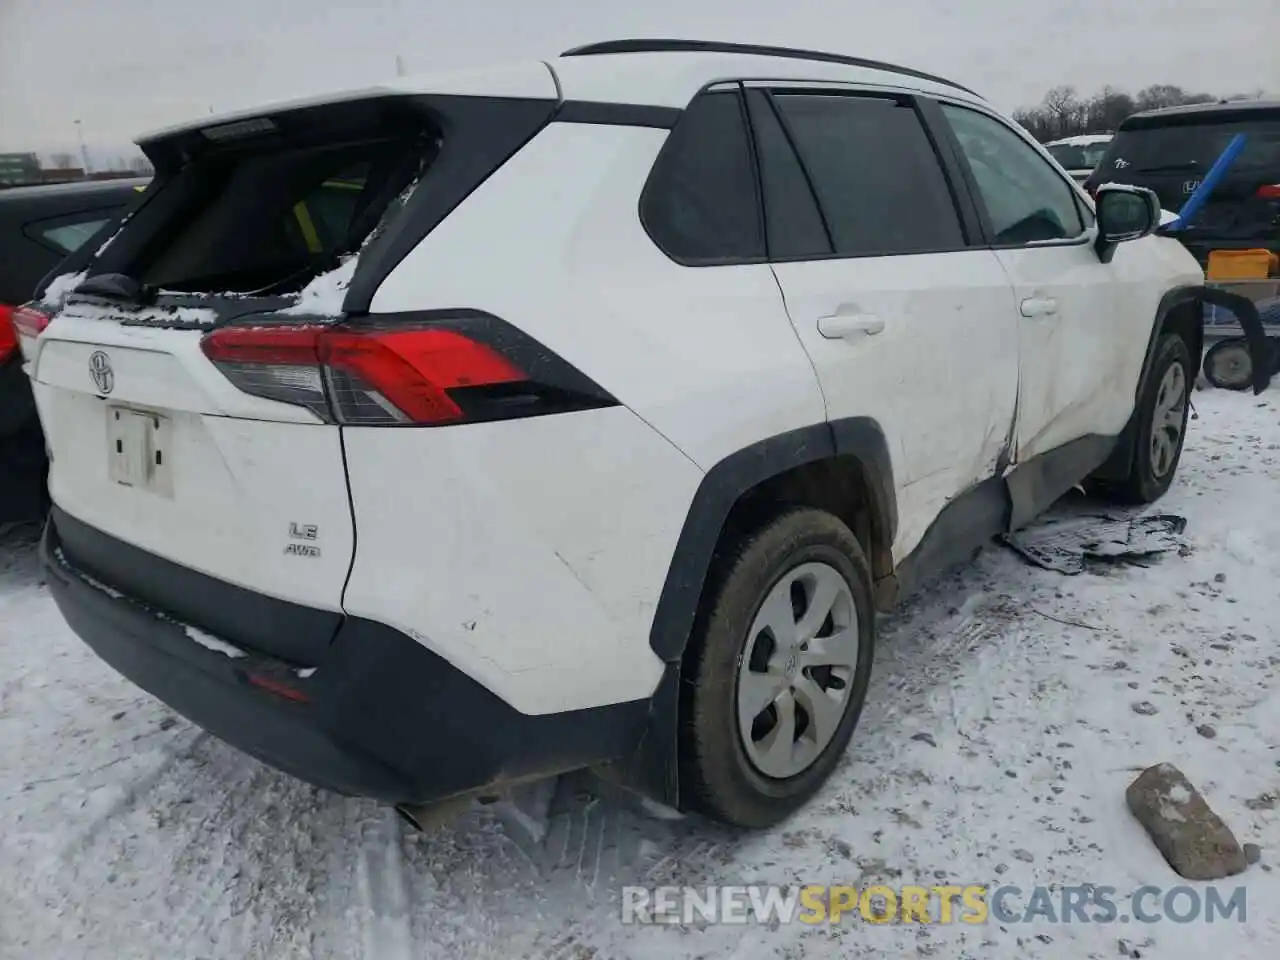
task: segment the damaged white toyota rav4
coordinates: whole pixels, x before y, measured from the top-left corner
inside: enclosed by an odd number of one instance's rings
[[[683,41],[618,41],[570,51],[556,59],[429,77],[177,127],[141,139],[157,175],[114,238],[74,257],[17,319],[52,459],[45,555],[51,591],[71,627],[109,664],[204,728],[272,766],[333,790],[412,806],[495,793],[524,780],[584,767],[600,768],[656,799],[736,824],[771,825],[811,796],[841,759],[867,695],[878,611],[1087,479],[1125,501],[1149,502],[1167,490],[1178,463],[1201,345],[1202,270],[1175,240],[1154,234],[1161,212],[1149,192],[1104,186],[1096,204],[1021,130],[958,84],[890,64],[793,50]]]

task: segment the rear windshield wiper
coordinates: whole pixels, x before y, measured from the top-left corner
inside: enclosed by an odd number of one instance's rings
[[[124,302],[143,304],[153,298],[154,289],[132,277],[119,273],[103,273],[91,277],[80,283],[75,289],[76,294],[91,295]]]

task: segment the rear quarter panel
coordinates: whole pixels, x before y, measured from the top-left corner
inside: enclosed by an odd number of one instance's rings
[[[825,420],[824,406],[810,363],[796,339],[768,264],[690,269],[673,263],[652,244],[639,219],[639,197],[666,130],[559,122],[550,124],[431,233],[382,284],[371,305],[375,312],[459,308],[483,309],[519,327],[610,391],[625,407],[497,424],[395,432],[407,475],[419,478],[396,488],[370,465],[391,463],[390,439],[370,431],[346,430],[358,535],[357,558],[344,604],[349,611],[399,624],[526,712],[544,712],[650,696],[662,667],[647,644],[653,615],[683,524],[704,469],[760,439]],[[393,589],[379,584],[392,557],[405,557]]]

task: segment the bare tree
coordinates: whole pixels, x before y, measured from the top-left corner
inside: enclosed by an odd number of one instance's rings
[[[1207,93],[1189,93],[1178,85],[1156,84],[1144,88],[1135,96],[1109,85],[1082,101],[1072,86],[1062,85],[1049,90],[1039,105],[1013,111],[1013,119],[1041,142],[1082,134],[1113,132],[1125,118],[1136,112],[1187,104],[1217,102],[1219,98]],[[1237,95],[1230,99],[1249,99],[1263,96],[1260,90],[1253,94]]]
[[[1035,107],[1035,108],[1015,110],[1012,115],[1013,119],[1039,141],[1044,142],[1055,138],[1053,119],[1049,115],[1048,111],[1043,107]]]
[[[131,158],[128,162],[128,169],[136,174],[149,176],[154,174],[154,168],[148,159],[144,156],[139,155]]]
[[[1108,85],[1087,102],[1082,132],[1107,132],[1114,131],[1123,119],[1135,112],[1136,108],[1133,98],[1126,93]]]
[[[1166,84],[1156,84],[1139,91],[1136,98],[1136,105],[1139,110],[1159,109],[1188,104],[1213,102],[1219,99],[1208,93],[1189,93],[1179,86]]]
[[[1043,106],[1053,126],[1053,135],[1058,137],[1069,136],[1073,132],[1081,105],[1076,95],[1075,88],[1069,85],[1053,87],[1043,98]]]
[[[69,152],[54,152],[50,156],[53,167],[60,169],[67,169],[75,167],[77,163],[75,155]]]

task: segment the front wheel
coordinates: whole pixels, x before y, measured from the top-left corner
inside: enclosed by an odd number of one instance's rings
[[[1122,502],[1140,504],[1154,502],[1168,490],[1173,480],[1183,447],[1190,406],[1189,399],[1194,370],[1186,344],[1182,338],[1173,334],[1166,334],[1158,342],[1149,378],[1134,413],[1137,432],[1129,477],[1109,490]]]
[[[859,543],[845,524],[828,512],[795,507],[739,543],[722,568],[693,636],[682,699],[681,788],[687,804],[716,819],[746,827],[767,827],[786,817],[816,792],[837,765],[848,744],[865,700],[872,662],[875,628],[869,567]]]

